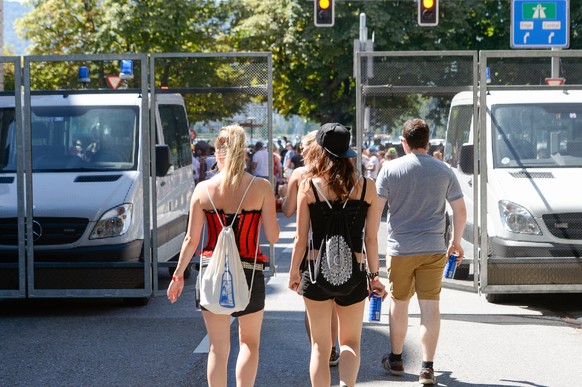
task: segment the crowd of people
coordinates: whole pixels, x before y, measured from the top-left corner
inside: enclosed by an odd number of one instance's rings
[[[429,126],[421,119],[412,119],[403,124],[401,139],[403,155],[394,148],[378,149],[373,145],[362,151],[362,166],[355,163],[357,152],[350,146],[351,132],[340,123],[328,123],[306,136],[301,144],[272,148],[274,165],[269,165],[268,150],[258,141],[251,153],[247,148],[245,130],[236,124],[222,128],[213,147],[195,149],[197,161],[196,185],[191,201],[189,222],[177,265],[167,291],[169,302],[176,302],[184,288],[184,273],[195,253],[207,223],[208,237],[200,255],[209,258],[215,246],[217,232],[222,224],[233,224],[247,281],[251,287],[251,298],[246,310],[231,315],[238,318],[240,350],[236,361],[236,386],[253,386],[258,371],[260,334],[264,314],[265,288],[261,265],[268,259],[249,235],[256,235],[261,223],[268,242],[275,243],[280,235],[276,216],[278,195],[284,197],[280,208],[287,217],[296,213],[297,223],[289,273],[288,288],[302,296],[306,310],[306,326],[311,345],[309,373],[312,386],[331,386],[330,367],[338,344],[340,386],[355,386],[360,365],[360,345],[365,300],[373,295],[389,299],[390,351],[379,355],[380,364],[393,375],[405,374],[404,343],[408,326],[408,306],[413,294],[417,295],[421,313],[420,330],[422,363],[418,381],[425,385],[435,385],[434,360],[440,329],[439,299],[444,268],[450,254],[457,253],[457,266],[461,263],[464,253],[460,243],[466,219],[466,210],[460,185],[451,168],[429,152]],[[210,342],[207,373],[208,386],[227,386],[227,365],[230,352],[230,315],[220,315],[201,308]],[[318,268],[321,252],[341,255],[346,248],[351,252],[354,264],[349,271],[349,281],[334,283],[333,290],[311,274]],[[377,237],[384,206],[388,206],[386,251],[388,287],[380,281],[379,251]],[[332,219],[340,215],[350,220],[345,227],[347,234],[341,249],[329,249],[326,240]],[[445,243],[445,210],[448,202],[453,212],[453,230],[450,244]],[[267,179],[255,178],[269,176],[270,167],[280,184],[276,193]],[[261,259],[251,265],[251,252],[258,251]],[[254,270],[256,284],[250,280]],[[337,256],[326,258],[333,262]]]

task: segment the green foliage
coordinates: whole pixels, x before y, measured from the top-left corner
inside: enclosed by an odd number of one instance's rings
[[[491,50],[510,49],[510,0],[484,0],[440,1],[439,25],[435,27],[418,27],[417,22],[417,3],[411,0],[336,1],[334,28],[318,28],[313,25],[313,2],[306,0],[171,0],[30,0],[34,10],[17,23],[20,33],[34,44],[31,54],[44,54],[155,52],[194,52],[267,51],[273,54],[274,109],[286,116],[298,115],[317,122],[334,121],[353,123],[355,116],[355,81],[353,75],[353,59],[354,41],[359,38],[359,22],[361,12],[367,15],[368,38],[374,33],[375,51],[464,50]],[[167,63],[163,64],[156,85],[186,84],[192,87],[206,85],[221,86],[240,76],[236,70],[221,66],[214,68],[215,63],[208,62],[195,68],[186,63]],[[228,96],[197,94],[188,101],[194,117],[218,117],[221,111],[237,111],[237,100]],[[571,49],[582,49],[582,0],[570,0]],[[40,68],[35,80],[37,86],[73,82],[76,76],[63,67],[61,79]],[[90,70],[99,74],[97,82],[101,85],[109,65],[104,63]],[[240,97],[239,106],[262,96],[248,92]],[[406,104],[399,99],[398,106],[406,111]],[[435,116],[441,114],[437,110],[426,113]]]

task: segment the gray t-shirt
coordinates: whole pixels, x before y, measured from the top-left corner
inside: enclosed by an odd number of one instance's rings
[[[387,221],[388,240],[386,253],[390,256],[399,256],[446,253],[447,247],[444,240],[446,203],[462,198],[463,194],[459,183],[453,171],[449,165],[429,155],[412,153],[386,163],[378,175],[376,183],[378,195],[383,198],[387,198],[389,207]]]

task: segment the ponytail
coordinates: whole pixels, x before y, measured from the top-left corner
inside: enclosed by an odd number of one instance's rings
[[[246,142],[246,135],[244,129],[240,126],[235,124],[221,128],[215,143],[216,152],[223,152],[224,156],[224,164],[221,171],[224,175],[224,178],[220,188],[221,194],[231,188],[236,190],[239,186],[242,180],[245,170]]]

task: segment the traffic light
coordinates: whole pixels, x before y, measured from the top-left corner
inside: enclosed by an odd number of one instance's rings
[[[332,27],[334,24],[334,0],[314,0],[314,23],[316,27]]]
[[[438,22],[439,0],[418,0],[418,26],[437,26]]]

